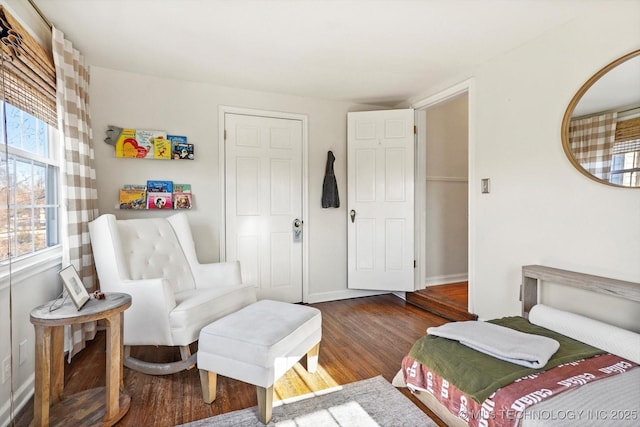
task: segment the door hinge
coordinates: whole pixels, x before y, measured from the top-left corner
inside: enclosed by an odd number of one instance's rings
[[[417,127],[415,124],[413,127],[414,134],[417,134]]]
[[[224,136],[223,137],[225,141],[227,138],[227,132],[225,128],[224,132]]]
[[[414,270],[415,269],[417,265],[416,260],[414,260],[413,263]]]

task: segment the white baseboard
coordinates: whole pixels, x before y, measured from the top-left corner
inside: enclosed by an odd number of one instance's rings
[[[373,291],[359,290],[347,289],[345,290],[333,291],[329,292],[317,293],[308,295],[308,299],[306,302],[311,304],[316,303],[323,302],[346,299],[368,296],[380,295],[389,293],[391,291]]]
[[[34,394],[34,387],[35,375],[30,375],[26,382],[22,384],[14,394],[14,403],[13,414],[11,414],[10,400],[7,400],[0,408],[0,426],[9,426],[13,421],[10,416],[15,417],[26,405]]]
[[[427,277],[425,280],[425,287],[432,286],[461,282],[468,281],[468,273],[458,273],[460,274],[447,275]]]
[[[408,293],[403,291],[399,291],[397,292],[393,292],[393,296],[394,295],[399,298],[405,301],[406,301],[406,293]]]

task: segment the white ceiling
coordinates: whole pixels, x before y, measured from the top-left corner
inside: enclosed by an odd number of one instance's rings
[[[640,107],[640,56],[636,56],[620,64],[603,75],[586,91],[574,109],[573,116],[575,117],[624,108],[636,108]]]
[[[588,7],[602,5],[605,0],[342,0],[34,0],[43,14],[73,42],[91,65],[169,78],[264,91],[390,106],[456,78],[468,78],[475,67],[577,17]]]

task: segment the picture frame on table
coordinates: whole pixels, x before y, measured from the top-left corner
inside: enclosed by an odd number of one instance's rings
[[[70,265],[59,272],[59,274],[63,282],[64,288],[76,307],[78,311],[89,301],[90,297],[87,290],[83,284],[74,266]]]

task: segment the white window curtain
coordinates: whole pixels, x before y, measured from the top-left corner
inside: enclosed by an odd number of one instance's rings
[[[74,265],[89,292],[95,290],[97,285],[96,274],[89,238],[88,223],[98,216],[96,178],[94,163],[95,158],[93,146],[89,105],[89,70],[82,55],[71,44],[58,29],[52,28],[53,55],[56,72],[56,96],[58,119],[58,126],[61,136],[61,160],[62,213],[63,266],[70,264]],[[94,338],[96,333],[96,322],[91,322],[71,327],[69,335],[69,359],[85,347],[85,342]]]
[[[614,112],[571,121],[569,131],[569,144],[573,153],[575,158],[584,169],[593,175],[608,182],[610,178],[612,155],[612,149],[615,138],[615,133],[617,117],[617,113]]]

